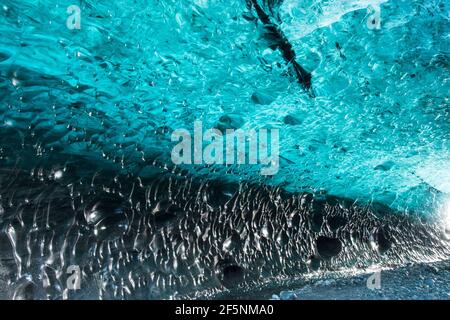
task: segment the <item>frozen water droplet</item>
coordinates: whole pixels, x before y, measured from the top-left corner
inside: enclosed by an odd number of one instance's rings
[[[102,193],[96,198],[100,200],[93,200],[85,209],[84,214],[87,224],[93,225],[106,218],[107,217],[115,215],[123,215],[124,213],[123,203],[124,203],[123,199],[116,195],[112,194]]]
[[[63,176],[63,171],[61,170],[57,170],[54,174],[54,178],[57,180],[61,179]]]

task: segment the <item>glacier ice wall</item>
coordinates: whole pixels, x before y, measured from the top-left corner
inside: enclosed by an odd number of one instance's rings
[[[157,290],[185,285],[173,282],[174,267],[190,235],[205,231],[185,222],[201,218],[199,210],[223,210],[216,201],[191,195],[170,203],[164,195],[146,203],[145,193],[155,177],[170,175],[222,182],[228,187],[240,182],[264,184],[300,195],[318,194],[319,199],[340,199],[323,215],[308,217],[314,209],[303,210],[298,219],[308,221],[294,237],[288,223],[290,210],[280,210],[276,233],[271,233],[270,253],[284,245],[290,253],[301,247],[305,254],[294,267],[279,257],[259,257],[263,262],[272,261],[268,273],[289,277],[312,266],[330,268],[381,261],[377,247],[398,243],[390,257],[394,262],[425,259],[426,247],[433,258],[445,258],[438,229],[424,227],[411,251],[400,249],[415,242],[401,238],[401,227],[385,231],[386,223],[372,217],[372,212],[397,212],[399,221],[432,215],[449,198],[450,130],[448,95],[449,41],[448,1],[430,0],[398,1],[342,1],[285,0],[273,17],[294,48],[299,63],[312,73],[313,98],[300,87],[254,12],[241,0],[62,1],[2,0],[0,10],[0,205],[1,247],[7,268],[12,267],[13,296],[26,297],[60,297],[64,266],[75,262],[84,266],[87,278],[105,276],[93,290],[109,287],[103,293],[126,298],[133,286],[148,289],[150,280],[156,291],[142,293],[142,297],[165,296]],[[281,137],[281,168],[277,176],[261,178],[258,166],[172,166],[170,133],[177,128],[191,128],[199,118],[206,127],[253,128],[279,128]],[[209,252],[205,261],[219,255],[220,278],[212,277],[216,269],[209,269],[206,277],[191,260],[188,273],[196,284],[242,278],[252,256],[231,231],[236,225],[220,231]],[[67,28],[68,7],[75,4],[81,9],[81,29]],[[343,222],[349,213],[337,204],[351,198],[351,211],[359,214],[355,228]],[[131,254],[135,239],[130,237],[148,237],[151,255],[143,247]],[[235,223],[266,233],[263,224],[252,225],[244,214]],[[219,192],[218,199],[237,193],[221,186],[197,192]],[[374,8],[380,8],[380,28],[369,27]],[[268,197],[268,209],[290,203]],[[143,204],[148,203],[140,219],[130,219]],[[156,250],[165,240],[172,243],[167,252]],[[327,248],[322,254],[337,261],[317,258],[317,248]],[[351,255],[352,243],[362,252],[358,259]],[[228,260],[227,251],[239,252],[237,260]],[[187,252],[199,254],[200,241]],[[140,272],[154,278],[138,280]],[[98,297],[97,293],[83,291],[82,295]],[[139,259],[153,262],[137,267]],[[192,217],[177,216],[191,211]],[[305,243],[293,243],[297,236]],[[169,213],[158,218],[158,212]]]

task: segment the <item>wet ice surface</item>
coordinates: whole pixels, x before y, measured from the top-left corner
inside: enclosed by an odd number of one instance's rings
[[[305,93],[295,80],[269,36],[242,1],[134,1],[132,7],[127,1],[84,1],[80,4],[82,20],[80,31],[66,28],[68,1],[3,1],[0,11],[0,66],[0,147],[1,187],[0,200],[1,252],[0,279],[10,283],[9,297],[60,298],[64,296],[65,269],[71,264],[81,264],[91,285],[73,298],[130,298],[172,297],[176,291],[215,288],[204,296],[211,296],[252,269],[258,277],[270,273],[272,281],[292,279],[310,268],[334,269],[348,264],[365,266],[380,261],[402,262],[447,258],[446,232],[432,220],[449,196],[450,166],[448,84],[448,3],[444,1],[286,1],[278,8],[280,27],[293,44],[299,62],[312,73],[315,98]],[[192,128],[194,120],[201,119],[206,128],[280,128],[282,167],[277,176],[261,179],[258,167],[240,166],[187,167],[174,169],[170,161],[170,133],[176,128]],[[222,200],[237,193],[227,188],[240,180],[282,187],[290,192],[313,192],[320,201],[331,201],[332,211],[307,200],[306,204],[284,205],[267,191],[260,202],[270,204],[257,224],[248,220],[249,207],[258,205],[247,198],[237,211],[224,212]],[[173,200],[167,194],[167,179],[151,202],[144,195],[155,180],[166,176],[194,177],[198,186],[204,179],[217,179],[226,184],[202,190],[220,201],[191,195]],[[217,221],[228,221],[230,212],[244,212],[242,219],[211,235],[206,232],[212,217],[199,218],[204,211],[217,214]],[[392,211],[402,219],[420,215],[434,225],[422,228],[417,221],[403,224],[396,220],[389,231],[383,231],[392,220],[383,217]],[[367,28],[367,5],[381,5],[381,30]],[[261,256],[252,232],[266,240],[267,252],[283,252],[284,256]],[[415,240],[403,230],[423,230]],[[231,231],[237,226],[246,232],[236,235]],[[193,236],[195,245],[183,253]],[[267,214],[279,207],[276,219]],[[195,257],[205,256],[198,269]],[[247,289],[263,286],[257,281]],[[292,227],[293,218],[303,222]]]
[[[425,221],[420,217],[395,214],[382,204],[363,205],[347,199],[318,194],[300,193],[291,194],[279,189],[221,181],[204,182],[161,172],[150,179],[126,175],[117,175],[96,163],[86,162],[80,158],[72,158],[73,162],[60,170],[50,169],[30,173],[20,170],[0,170],[0,183],[3,214],[0,226],[1,278],[8,297],[19,299],[52,299],[69,298],[78,299],[221,298],[283,286],[310,273],[352,268],[364,269],[374,264],[388,265],[446,259],[450,253],[448,238],[450,234],[439,222]],[[74,265],[80,269],[81,288],[77,291],[69,290],[70,270]],[[81,178],[76,182],[70,182],[76,172]]]

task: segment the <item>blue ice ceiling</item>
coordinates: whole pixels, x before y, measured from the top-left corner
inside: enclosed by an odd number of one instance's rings
[[[149,1],[120,1],[2,0],[0,10],[0,131],[0,164],[10,168],[20,159],[23,167],[48,166],[64,162],[64,155],[76,154],[136,175],[149,174],[153,160],[170,165],[171,131],[180,128],[191,129],[195,120],[202,120],[207,129],[223,123],[232,128],[276,128],[280,129],[281,167],[277,176],[263,178],[258,175],[259,168],[250,166],[221,167],[186,167],[192,174],[204,177],[224,177],[246,181],[255,180],[281,186],[291,191],[317,190],[349,198],[380,202],[397,209],[427,212],[434,209],[436,201],[450,192],[449,50],[449,1],[426,0],[404,1],[327,1],[285,0],[274,14],[277,22],[293,46],[299,63],[312,73],[312,86],[316,97],[308,95],[289,72],[289,68],[255,16],[249,12],[243,0]],[[68,6],[76,4],[81,10],[81,29],[69,30],[66,25]],[[380,28],[370,28],[370,18],[376,7],[380,7]]]

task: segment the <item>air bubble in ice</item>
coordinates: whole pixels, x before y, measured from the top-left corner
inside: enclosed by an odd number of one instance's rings
[[[342,244],[340,240],[335,238],[332,238],[324,236],[319,236],[316,242],[317,250],[320,256],[325,259],[330,259],[338,255],[342,250]]]

